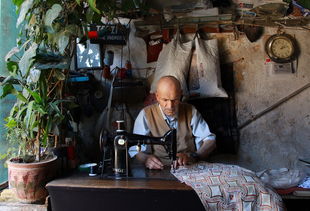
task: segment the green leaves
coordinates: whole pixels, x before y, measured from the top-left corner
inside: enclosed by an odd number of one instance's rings
[[[25,19],[26,15],[31,7],[32,7],[33,3],[33,0],[27,0],[25,1],[21,4],[19,16],[17,20],[16,27],[18,27]],[[21,2],[19,1],[15,1],[19,4]]]
[[[87,1],[89,5],[96,13],[100,14],[101,12],[97,9],[96,4],[96,0],[87,0]]]
[[[63,31],[59,33],[58,40],[58,44],[59,52],[62,54],[64,54],[65,50],[67,47],[69,43],[70,37],[76,37],[79,33],[79,29],[77,25],[68,25]]]
[[[58,39],[58,43],[57,41],[59,52],[62,54],[64,54],[66,48],[69,42],[69,37],[65,34],[67,33],[63,32],[59,34]]]
[[[31,59],[35,56],[36,56],[36,51],[38,47],[39,46],[35,43],[32,43],[32,44],[28,50],[26,50],[19,63],[19,65],[22,75],[25,76],[29,69],[31,63]]]
[[[7,54],[5,57],[5,61],[7,61],[14,55],[20,51],[18,47],[13,47]]]
[[[1,94],[0,99],[2,99],[8,95],[8,94],[12,94],[13,90],[15,89],[12,84],[7,84],[3,86],[2,87],[2,96]]]
[[[64,81],[66,78],[64,74],[64,72],[63,74],[61,70],[55,70],[54,75],[59,81]]]
[[[13,61],[9,61],[8,63],[7,61],[7,69],[11,75],[12,76],[16,76],[18,69],[18,63]]]
[[[33,111],[33,107],[35,102],[34,101],[30,101],[27,106],[27,108],[26,115],[24,119],[24,123],[27,129],[32,129],[32,127],[31,127],[33,124],[36,118],[36,115]]]
[[[25,87],[25,88],[34,99],[37,104],[42,104],[43,102],[41,97],[38,93],[33,91],[28,88]]]
[[[4,125],[9,128],[14,128],[17,124],[17,122],[13,119],[12,118]]]
[[[64,28],[56,32],[56,31],[48,33],[48,41],[51,43],[55,44],[58,48],[60,54],[64,55],[65,53],[65,51],[68,46],[70,39],[70,38],[74,38],[80,35],[80,27],[74,24],[69,24],[71,25],[68,25]]]
[[[45,26],[49,28],[53,31],[53,29],[52,25],[53,21],[57,18],[62,10],[62,9],[61,5],[57,4],[54,4],[51,9],[49,9],[46,13],[46,15],[44,21]]]
[[[22,6],[20,5],[25,1],[23,0],[12,0],[13,4],[17,6],[18,7]]]
[[[117,7],[115,1],[103,0],[46,0],[42,1],[38,0],[12,0],[18,9],[19,14],[16,26],[21,27],[19,37],[18,46],[11,49],[5,58],[7,65],[7,69],[10,75],[6,80],[1,83],[1,99],[9,95],[16,95],[17,101],[11,110],[6,126],[8,131],[7,136],[8,141],[16,141],[22,152],[33,153],[35,148],[33,145],[35,139],[42,144],[49,141],[49,135],[52,131],[64,118],[60,105],[62,105],[64,110],[68,107],[69,103],[60,100],[64,83],[59,83],[67,78],[63,71],[69,68],[71,59],[69,56],[73,51],[71,43],[75,42],[76,38],[83,36],[83,32],[82,27],[87,25],[87,23],[100,23],[103,14],[111,14],[115,17]],[[89,6],[84,6],[87,2]]]

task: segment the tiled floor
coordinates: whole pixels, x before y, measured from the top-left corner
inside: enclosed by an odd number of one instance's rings
[[[0,210],[3,211],[43,211],[47,211],[47,203],[45,204],[26,204],[18,202],[15,198],[13,193],[8,189],[4,189],[0,194]]]

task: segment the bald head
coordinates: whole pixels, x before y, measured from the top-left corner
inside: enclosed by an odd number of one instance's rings
[[[179,81],[173,76],[165,76],[160,78],[157,84],[157,92],[160,91],[168,89],[172,89],[176,92],[181,92],[181,86]]]
[[[175,77],[171,76],[164,76],[158,81],[157,86],[156,94],[156,98],[162,109],[165,114],[169,116],[174,116],[177,112],[181,96],[181,87],[180,83]]]

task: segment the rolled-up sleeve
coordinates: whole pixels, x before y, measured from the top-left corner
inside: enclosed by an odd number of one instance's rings
[[[150,131],[148,127],[146,118],[144,110],[141,110],[136,119],[134,125],[133,133],[135,134],[144,135],[149,135],[150,133]],[[128,154],[129,152],[130,157],[134,157],[138,152],[137,150],[137,146],[131,146],[129,149]],[[145,145],[141,145],[141,151],[145,151],[147,150],[147,146]]]
[[[208,125],[201,115],[197,110],[197,109],[193,107],[192,110],[192,118],[191,122],[192,132],[195,138],[196,149],[198,150],[201,146],[204,141],[208,141],[215,140],[216,138],[215,134],[211,133]]]

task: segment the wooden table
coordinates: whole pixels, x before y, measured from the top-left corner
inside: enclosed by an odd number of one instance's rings
[[[167,169],[161,171],[157,170],[147,170],[139,168],[136,172],[133,171],[134,178],[117,180],[110,178],[101,179],[100,176],[93,177],[89,177],[87,173],[75,173],[69,176],[55,180],[47,184],[47,188],[51,198],[52,211],[84,210],[88,211],[97,210],[109,210],[113,211],[122,210],[148,210],[166,211],[183,210],[204,210],[203,206],[194,190],[190,187],[177,181],[169,172]]]

